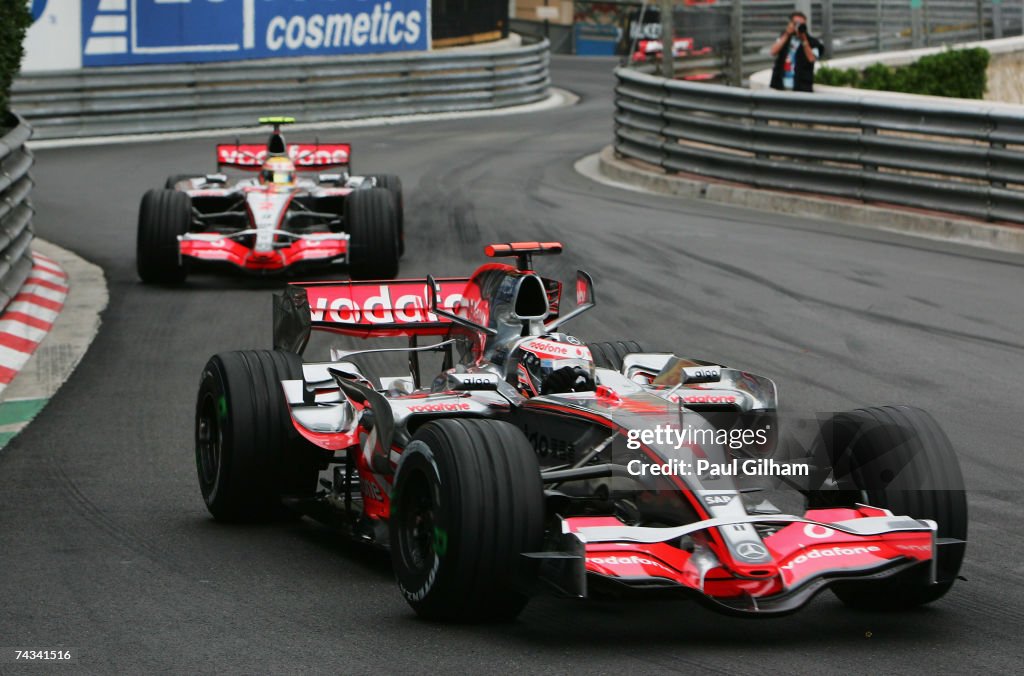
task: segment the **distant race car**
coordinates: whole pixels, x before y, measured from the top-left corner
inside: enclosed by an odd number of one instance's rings
[[[631,58],[634,63],[640,63],[662,59],[662,44],[660,40],[643,39],[638,41]],[[693,38],[686,37],[684,38],[674,38],[673,43],[673,56],[677,58],[703,56],[711,53],[710,46],[695,50],[695,42]]]
[[[961,470],[951,444],[932,416],[912,407],[869,408],[821,416],[813,444],[782,442],[775,384],[763,376],[669,353],[644,351],[636,342],[586,343],[560,332],[566,322],[595,305],[591,277],[577,272],[575,310],[560,316],[561,283],[535,273],[530,257],[561,252],[560,243],[491,244],[488,256],[514,256],[517,264],[490,263],[469,277],[363,282],[291,284],[274,302],[274,350],[220,353],[203,369],[196,406],[196,462],[202,496],[214,518],[227,521],[266,519],[284,507],[335,525],[359,541],[389,547],[400,592],[420,616],[441,620],[512,619],[540,589],[571,597],[674,594],[697,599],[716,610],[739,615],[777,615],[797,610],[827,587],[850,606],[891,610],[925,604],[944,595],[956,580],[965,549],[967,510]],[[330,361],[303,363],[302,357],[313,329],[364,338],[409,337],[408,348],[332,349]],[[408,357],[408,371],[381,377],[364,360],[390,351]],[[442,363],[433,376],[423,379],[420,360],[434,352]],[[777,491],[796,499],[793,514],[775,505]]]
[[[137,272],[144,283],[182,283],[192,267],[228,266],[262,275],[301,270],[337,263],[347,264],[352,279],[391,278],[397,274],[404,247],[404,209],[401,181],[394,175],[351,176],[351,146],[345,143],[286,143],[280,126],[295,121],[291,118],[261,118],[260,123],[274,125],[267,144],[221,144],[216,147],[218,173],[201,175],[176,175],[168,178],[163,189],[148,190],[140,205],[137,241]],[[231,177],[221,172],[227,168],[254,174]]]

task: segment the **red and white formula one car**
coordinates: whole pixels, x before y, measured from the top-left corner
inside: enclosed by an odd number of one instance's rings
[[[636,49],[631,56],[633,63],[642,63],[650,61],[659,61],[662,57],[662,44],[661,40],[642,39],[637,42]],[[703,56],[711,53],[711,47],[705,47],[698,50],[694,48],[695,42],[693,38],[684,37],[673,39],[673,58],[678,58],[698,56]]]
[[[581,271],[576,281],[576,309],[559,316],[561,284],[534,271],[531,256],[561,252],[560,243],[490,245],[488,255],[516,257],[516,264],[490,263],[468,277],[402,281],[292,284],[275,300],[275,350],[227,352],[212,357],[202,373],[196,408],[196,460],[202,496],[215,519],[261,520],[284,506],[336,525],[359,540],[390,547],[400,592],[419,615],[440,620],[507,619],[519,614],[529,595],[543,589],[571,597],[668,593],[695,598],[716,610],[745,616],[794,612],[827,587],[848,605],[893,610],[928,603],[947,593],[957,577],[965,547],[967,511],[960,468],[950,443],[931,415],[910,407],[870,408],[820,417],[805,443],[779,443],[775,384],[763,376],[665,352],[646,352],[633,341],[588,344],[560,332],[567,321],[595,305],[591,278]],[[408,347],[363,350],[334,347],[329,361],[304,363],[301,358],[313,330],[364,338],[409,337]],[[362,361],[389,351],[407,355],[409,369],[385,378],[372,373]],[[437,374],[423,380],[420,359],[437,352]]]
[[[351,176],[351,146],[339,143],[286,143],[280,131],[281,125],[295,121],[291,118],[260,118],[261,123],[274,125],[267,144],[222,144],[217,146],[218,173],[198,176],[182,175],[168,177],[164,189],[149,190],[143,197],[139,213],[137,247],[137,271],[143,282],[172,283],[183,282],[190,268],[204,266],[229,266],[261,275],[340,263],[347,264],[353,279],[395,277],[404,245],[402,188],[400,180],[394,175]],[[222,170],[233,169],[256,175],[230,178]]]

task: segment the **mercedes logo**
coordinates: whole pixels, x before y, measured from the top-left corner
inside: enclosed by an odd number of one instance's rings
[[[743,542],[738,545],[736,549],[738,555],[743,558],[755,560],[765,558],[768,556],[768,550],[762,545],[755,542]]]

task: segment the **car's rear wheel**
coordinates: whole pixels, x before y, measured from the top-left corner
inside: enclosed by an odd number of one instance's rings
[[[942,597],[954,585],[964,555],[968,521],[964,482],[955,452],[948,438],[932,416],[916,407],[901,406],[860,409],[833,415],[822,427],[821,446],[816,454],[819,464],[828,463],[838,490],[824,490],[808,495],[809,508],[851,506],[860,503],[891,510],[895,514],[936,521],[938,528],[937,537],[951,542],[938,546],[938,582],[931,585],[926,571],[920,566],[896,577],[875,581],[853,581],[834,584],[833,591],[847,605],[861,609],[882,610],[904,609],[928,603]]]
[[[137,235],[137,272],[142,282],[162,284],[179,283],[185,280],[187,271],[180,257],[178,236],[188,232],[192,223],[191,199],[185,193],[169,190],[154,189],[146,192],[140,206]]]
[[[389,174],[375,174],[370,177],[375,179],[377,187],[383,188],[389,190],[395,198],[395,208],[397,217],[399,244],[399,256],[404,255],[405,249],[404,226],[404,200],[402,184],[401,180],[398,176]]]
[[[633,353],[639,353],[645,351],[637,341],[611,341],[609,342],[596,342],[588,343],[596,366],[600,368],[604,368],[621,371],[625,357]]]
[[[268,519],[280,512],[281,497],[310,498],[315,492],[321,463],[320,450],[298,435],[291,421],[281,385],[282,380],[302,379],[301,357],[290,352],[262,350],[221,353],[211,358],[204,369],[197,398],[196,419],[196,464],[202,495],[209,510],[216,519],[227,521],[258,521]]]
[[[347,197],[345,205],[345,222],[349,237],[349,266],[351,278],[356,280],[393,278],[398,274],[399,260],[398,224],[393,195],[383,187],[355,191]]]
[[[528,600],[526,590],[536,573],[536,567],[521,554],[540,550],[543,538],[544,502],[539,466],[532,447],[519,429],[503,421],[480,419],[442,419],[422,425],[403,453],[396,474],[389,524],[392,559],[400,591],[419,616],[434,620],[463,621],[498,621],[514,619]]]

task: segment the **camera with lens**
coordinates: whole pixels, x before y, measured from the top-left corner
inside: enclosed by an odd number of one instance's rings
[[[806,34],[807,32],[807,28],[806,24],[802,23],[799,23],[796,28],[796,32],[800,34]]]

